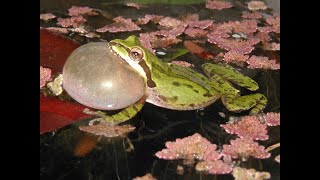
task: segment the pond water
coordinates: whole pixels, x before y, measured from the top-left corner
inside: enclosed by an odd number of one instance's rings
[[[183,138],[198,133],[220,148],[238,136],[227,133],[220,125],[226,123],[229,117],[248,115],[249,110],[238,113],[228,111],[220,100],[203,109],[190,111],[178,111],[161,108],[149,103],[145,104],[141,111],[132,119],[123,123],[133,125],[136,129],[129,133],[127,137],[110,138],[91,135],[79,130],[79,126],[86,125],[91,119],[81,120],[54,131],[41,134],[40,139],[40,179],[79,179],[130,179],[150,173],[158,179],[234,179],[233,174],[215,175],[195,170],[195,164],[188,164],[181,160],[166,160],[158,158],[155,154],[165,148],[165,143],[179,138]],[[92,42],[109,41],[113,39],[124,39],[131,35],[135,35],[139,37],[140,33],[149,33],[159,30],[159,25],[154,23],[139,25],[142,29],[137,31],[127,32],[96,32],[95,30],[113,22],[113,18],[120,16],[124,18],[131,18],[134,22],[148,14],[152,14],[181,19],[189,14],[199,14],[199,20],[213,20],[213,24],[218,24],[224,22],[246,20],[241,16],[244,11],[249,12],[247,3],[250,1],[226,1],[232,3],[233,7],[220,10],[214,10],[205,8],[206,1],[188,1],[193,3],[182,3],[187,1],[181,1],[177,3],[173,1],[157,1],[161,3],[144,3],[148,1],[141,1],[139,9],[127,5],[126,1],[98,0],[40,0],[40,14],[51,13],[60,18],[69,18],[67,10],[73,6],[84,6],[96,9],[99,15],[95,16],[85,16],[87,21],[82,27],[90,32],[94,32],[100,37],[89,38],[83,35],[86,33],[69,32],[63,35],[82,44]],[[250,68],[246,65],[242,66],[236,63],[229,63],[244,74],[255,80],[259,85],[259,92],[267,97],[268,103],[263,112],[280,112],[280,70]],[[195,42],[205,50],[202,56],[196,53],[187,53],[175,59],[185,61],[194,65],[194,69],[200,71],[201,64],[208,62],[220,62],[222,58],[218,53],[227,51],[210,42],[206,41],[207,36],[199,38],[183,34],[178,36],[181,41],[166,47],[154,47],[155,51],[165,53],[165,55],[157,55],[161,58],[168,58],[177,48],[185,48],[183,41],[191,40]],[[246,161],[237,161],[236,166],[270,173],[272,179],[280,179],[280,164],[273,159],[280,154],[280,147],[270,151],[270,158],[262,159],[250,158]],[[258,140],[259,145],[266,147],[276,144],[280,142],[280,126],[271,126],[267,128],[269,138],[263,141]],[[276,63],[280,64],[280,50],[266,50],[260,47],[247,54],[252,55],[269,57],[269,59],[274,59]],[[256,10],[265,18],[272,17],[273,12],[272,8],[279,12],[278,3],[271,1],[266,3],[269,8],[265,10]],[[41,28],[54,27],[60,27],[56,19],[48,21],[41,20]],[[273,42],[280,43],[280,33],[270,33],[270,36]],[[241,94],[250,94],[245,89],[241,89]],[[257,26],[261,26],[266,21],[259,21]],[[210,54],[214,58],[207,58]],[[184,172],[179,171],[182,166]],[[203,28],[208,32],[212,30]]]

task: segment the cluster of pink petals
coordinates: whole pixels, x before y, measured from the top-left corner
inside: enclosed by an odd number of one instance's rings
[[[261,41],[257,38],[250,38],[246,40],[238,39],[225,38],[217,36],[213,35],[215,34],[210,33],[209,35],[208,33],[208,42],[215,44],[219,47],[226,50],[231,51],[235,51],[239,53],[246,54],[250,53],[254,48],[253,46]]]
[[[43,68],[41,65],[40,68],[40,89],[45,86],[47,82],[51,80],[51,70],[48,68]]]
[[[178,139],[177,138],[175,142],[166,142],[166,146],[167,148],[157,152],[155,155],[159,158],[169,160],[185,159],[188,160],[203,160],[214,161],[220,159],[221,155],[216,151],[217,146],[206,139],[196,132],[194,135],[186,137],[182,139]]]
[[[280,69],[280,64],[276,63],[276,60],[269,60],[268,57],[258,56],[253,55],[253,56],[250,57],[247,62],[249,64],[248,68],[255,69],[257,68],[262,69],[270,69],[275,70]]]
[[[271,39],[270,35],[267,33],[258,31],[258,32],[255,36],[255,37],[260,39],[261,42],[265,44],[266,43],[268,43]]]
[[[177,26],[173,28],[168,30],[161,30],[154,32],[155,34],[156,35],[168,37],[171,36],[175,36],[175,37],[180,35],[185,31],[185,27],[183,26]]]
[[[261,13],[254,11],[256,12],[250,12],[252,13],[248,12],[244,12],[242,15],[243,18],[252,19],[258,19],[262,18],[262,17]]]
[[[69,33],[69,32],[67,28],[53,27],[47,27],[44,29],[46,29],[52,32],[56,33],[65,34]]]
[[[258,27],[257,26],[257,21],[255,20],[244,20],[242,21],[232,21],[224,24],[224,25],[229,26],[231,26],[233,30],[233,32],[238,33],[243,33],[248,35],[253,33],[257,31]]]
[[[78,128],[82,131],[96,135],[100,136],[111,137],[125,137],[127,134],[135,129],[136,128],[130,125],[126,125],[118,126],[119,125],[112,126],[105,124],[100,123],[100,124],[88,126],[81,126]]]
[[[280,43],[273,42],[271,43],[264,43],[262,47],[263,49],[271,51],[279,51],[280,49]]]
[[[98,32],[109,32],[113,33],[118,32],[125,32],[138,31],[142,29],[134,23],[131,18],[126,19],[120,16],[117,16],[119,17],[114,18],[115,23],[109,24],[101,28],[95,30]]]
[[[272,16],[274,17],[270,17],[266,19],[266,22],[273,27],[274,31],[274,32],[279,33],[280,33],[280,16],[276,15]]]
[[[146,24],[150,21],[153,21],[155,23],[159,23],[162,18],[163,20],[164,16],[156,15],[152,15],[148,14],[146,15],[144,16],[146,17],[140,18],[136,21],[136,24],[141,25]]]
[[[158,180],[151,174],[149,173],[143,176],[139,177],[132,178],[134,179],[132,180]]]
[[[248,4],[248,9],[251,10],[263,10],[267,9],[267,8],[266,4],[262,1],[250,1]]]
[[[280,113],[268,112],[270,113],[268,113],[263,116],[265,123],[269,126],[276,126],[280,125]]]
[[[194,65],[189,63],[185,61],[171,61],[171,64],[175,64],[183,67],[194,67]]]
[[[232,140],[230,141],[230,145],[223,145],[223,149],[221,153],[224,156],[230,156],[234,159],[242,158],[242,161],[246,161],[250,156],[252,156],[259,159],[264,159],[269,158],[271,154],[267,152],[266,151],[264,146],[260,146],[257,142],[255,142],[251,139],[242,138],[238,138],[234,140]]]
[[[241,138],[251,139],[258,140],[266,140],[270,137],[267,134],[267,125],[265,124],[261,124],[259,120],[256,116],[245,116],[241,117],[241,120],[229,124],[221,125],[225,130],[227,132],[231,134],[236,134]]]
[[[235,167],[232,173],[235,180],[261,180],[270,179],[271,177],[270,173],[268,172],[261,172],[257,171],[254,169],[248,169],[239,167]]]
[[[72,7],[68,9],[69,13],[69,16],[78,16],[83,15],[94,16],[100,14],[93,9],[89,7],[88,7],[72,6]]]
[[[279,155],[275,157],[275,161],[279,163],[280,163],[280,155]]]
[[[50,13],[46,13],[44,14],[40,14],[40,19],[47,21],[52,19],[56,18],[56,16]]]
[[[184,33],[189,36],[192,37],[205,37],[208,33],[208,31],[198,28],[188,27],[189,28],[185,29]]]
[[[205,171],[211,174],[228,174],[232,171],[233,167],[226,163],[221,160],[217,160],[215,161],[202,161],[197,164],[195,168],[198,171]]]
[[[136,3],[127,3],[126,6],[131,7],[138,9],[142,8],[140,7],[142,6]]]
[[[247,59],[248,61],[249,56],[247,55],[245,55],[236,51],[228,51],[228,52],[224,54],[224,61],[229,62],[239,63],[246,62]]]
[[[175,18],[169,17],[165,17],[163,18],[159,21],[159,25],[165,27],[171,27],[169,28],[176,27],[182,25],[182,21],[179,20]]]
[[[184,23],[190,27],[196,28],[205,29],[209,27],[213,24],[213,21],[211,20],[200,20],[202,21],[196,20],[192,20],[194,21],[188,21]]]
[[[231,8],[233,6],[230,2],[222,1],[218,1],[214,0],[212,1],[207,1],[206,5],[205,7],[209,9],[213,9],[220,10],[228,8]]]
[[[164,37],[161,38],[156,36],[155,32],[151,32],[153,33],[140,33],[140,37],[139,38],[141,43],[144,47],[148,49],[152,52],[154,52],[153,48],[161,48],[167,47],[173,44],[177,44],[177,43],[181,42],[181,40],[176,38],[176,36],[172,36]]]
[[[76,17],[64,18],[58,18],[58,20],[57,24],[63,27],[77,27],[82,24],[86,22],[87,20],[82,16],[74,16]]]

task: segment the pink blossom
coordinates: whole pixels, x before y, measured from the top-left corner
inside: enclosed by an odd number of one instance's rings
[[[43,68],[41,65],[40,68],[40,89],[45,86],[47,82],[51,80],[51,70],[48,68]]]
[[[260,39],[256,38],[251,38],[247,40],[237,39],[228,39],[217,36],[215,36],[211,33],[209,34],[208,35],[208,42],[215,44],[219,47],[226,50],[231,51],[233,51],[231,50],[244,54],[248,54],[255,48],[252,46],[260,42]]]
[[[127,3],[126,6],[131,7],[138,9],[142,8],[140,7],[142,6],[136,3]]]
[[[200,28],[201,29],[205,29],[209,27],[213,24],[213,21],[211,20],[204,20],[200,21],[196,20],[190,21],[191,20],[185,22],[185,24],[186,24],[190,27]]]
[[[237,134],[240,138],[244,138],[258,140],[266,140],[270,137],[267,134],[267,125],[265,124],[261,124],[257,117],[255,116],[243,116],[240,120],[232,124],[229,124],[221,125],[225,130],[227,132],[231,134]]]
[[[280,163],[280,155],[279,155],[275,157],[275,161],[279,163]]]
[[[67,28],[53,27],[47,27],[44,29],[46,29],[52,32],[56,33],[65,34],[69,33],[69,32]]]
[[[280,33],[280,16],[275,15],[275,16],[267,18],[266,21],[267,23],[273,27],[274,31],[274,32],[279,33]]]
[[[139,177],[137,177],[133,178],[133,180],[157,180],[157,178],[156,178],[151,174],[149,173],[143,176]]]
[[[195,168],[198,171],[205,171],[211,174],[229,174],[232,170],[233,168],[229,165],[225,163],[221,160],[217,160],[215,161],[202,161],[197,164]]]
[[[78,16],[82,15],[95,16],[99,14],[98,12],[97,12],[93,9],[89,7],[88,7],[72,6],[72,7],[68,9],[69,13],[69,16]]]
[[[270,26],[266,26],[262,27],[258,27],[258,30],[261,32],[265,33],[269,33],[274,31],[276,30],[272,27]]]
[[[172,36],[160,38],[155,35],[155,32],[151,32],[153,33],[140,33],[140,38],[141,43],[143,46],[151,51],[155,51],[151,48],[167,47],[173,44],[176,44],[182,41],[174,36]]]
[[[98,32],[109,32],[113,33],[118,32],[125,32],[138,31],[142,29],[134,23],[131,18],[126,19],[120,16],[117,16],[119,17],[114,18],[115,23],[110,24],[106,25],[103,27],[96,30]]]
[[[204,37],[209,33],[205,30],[197,28],[190,27],[188,28],[184,31],[185,34],[191,37]]]
[[[250,57],[247,55],[245,55],[236,51],[230,51],[224,54],[224,61],[229,62],[244,62]]]
[[[255,20],[245,20],[241,21],[233,21],[226,23],[226,25],[230,25],[235,33],[243,33],[248,35],[253,33],[256,32],[258,27],[257,26],[257,21]]]
[[[186,27],[180,26],[175,26],[177,27],[173,27],[173,28],[168,30],[164,30],[156,31],[155,34],[156,35],[168,37],[171,36],[178,36],[182,34],[184,32],[185,28]]]
[[[82,24],[86,22],[87,20],[82,16],[74,16],[76,17],[66,18],[58,18],[58,20],[57,24],[63,27],[75,27],[73,28],[77,27]]]
[[[271,39],[269,34],[264,32],[260,32],[260,31],[254,36],[257,38],[259,38],[262,43],[268,43]]]
[[[221,1],[217,1],[213,0],[215,1],[208,1],[206,4],[206,8],[210,9],[223,10],[221,9],[231,8],[233,5],[229,2]]]
[[[194,135],[186,137],[182,139],[177,138],[175,142],[171,141],[165,143],[167,148],[157,152],[155,155],[159,158],[163,159],[172,160],[181,159],[192,160],[196,159],[197,160],[210,160],[212,161],[220,159],[221,155],[216,151],[217,146],[201,136],[200,134],[196,133]]]
[[[251,10],[263,10],[267,9],[267,8],[266,4],[262,1],[250,1],[248,4],[248,9]]]
[[[273,42],[271,43],[264,43],[262,47],[263,49],[273,51],[279,51],[280,49],[280,43]]]
[[[109,137],[123,137],[127,135],[127,134],[135,129],[136,128],[130,125],[124,125],[120,126],[116,125],[112,126],[106,124],[100,123],[100,124],[88,126],[81,126],[78,128],[82,131],[90,133],[95,135]]]
[[[246,161],[250,156],[252,156],[259,159],[264,159],[269,158],[271,154],[267,152],[266,151],[264,146],[259,146],[259,144],[251,139],[238,138],[234,140],[232,140],[230,141],[230,145],[223,145],[223,149],[221,153],[224,156],[230,156],[234,159],[242,158],[242,161]]]
[[[44,14],[40,14],[40,19],[47,21],[52,19],[56,18],[56,16],[50,13],[46,13]]]
[[[257,171],[254,169],[248,169],[239,167],[235,167],[232,173],[235,180],[261,180],[270,179],[271,177],[270,173],[268,172],[261,172]]]
[[[144,18],[139,18],[136,23],[136,24],[140,25],[139,24],[141,25],[146,24],[150,21],[153,21],[155,23],[159,23],[162,18],[163,20],[164,16],[156,15],[152,15],[146,14]]]
[[[162,18],[159,22],[159,25],[166,27],[171,27],[169,28],[176,27],[182,25],[182,22],[179,20],[175,18],[168,17],[164,17],[166,18]]]
[[[172,61],[171,64],[174,64],[185,67],[194,67],[194,65],[189,63],[185,61]]]
[[[255,69],[257,68],[262,69],[270,69],[275,70],[280,69],[280,64],[278,64],[277,65],[276,60],[269,60],[268,57],[258,56],[256,56],[254,55],[250,57],[247,62],[249,64],[248,68]]]
[[[258,19],[262,18],[262,17],[261,13],[255,11],[253,12],[249,13],[251,12],[244,12],[242,15],[243,18],[252,19]]]
[[[265,123],[269,126],[276,126],[280,125],[280,113],[268,112],[270,113],[268,113],[263,116],[264,118]]]

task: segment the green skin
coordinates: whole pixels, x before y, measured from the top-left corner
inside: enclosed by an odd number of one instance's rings
[[[146,94],[142,99],[135,104],[128,107],[116,114],[108,116],[100,112],[97,114],[105,119],[108,123],[117,124],[130,119],[136,115],[142,108],[146,101],[157,106],[175,110],[193,110],[203,108],[215,102],[216,100],[221,99],[226,108],[231,111],[238,112],[251,109],[250,114],[255,114],[261,112],[265,107],[267,103],[267,99],[264,95],[256,93],[244,96],[240,96],[240,91],[234,88],[230,83],[231,82],[252,91],[256,91],[259,87],[255,81],[237,71],[231,66],[223,64],[216,64],[206,63],[201,65],[207,77],[189,68],[163,62],[141,45],[140,40],[133,35],[124,40],[116,39],[109,42],[109,46],[111,50],[135,69],[145,80],[147,89]]]

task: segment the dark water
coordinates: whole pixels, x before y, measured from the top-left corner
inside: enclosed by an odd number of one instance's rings
[[[91,136],[78,130],[78,126],[88,121],[74,123],[54,132],[43,134],[40,138],[40,178],[48,180],[61,179],[131,179],[137,176],[141,176],[147,173],[151,173],[159,179],[233,179],[232,175],[208,175],[195,171],[193,167],[184,166],[184,175],[177,174],[177,165],[182,165],[182,161],[169,161],[158,159],[154,154],[164,148],[165,142],[192,135],[197,132],[212,142],[218,145],[226,144],[235,136],[225,133],[219,124],[227,122],[225,118],[221,117],[218,113],[223,112],[227,117],[235,115],[246,115],[248,111],[238,114],[228,112],[223,104],[219,101],[204,109],[195,111],[174,111],[158,107],[147,103],[138,115],[125,123],[135,126],[136,130],[129,134],[128,138],[107,138]],[[99,28],[110,22],[113,17],[120,16],[135,19],[142,17],[146,14],[155,14],[176,17],[190,13],[198,13],[201,20],[213,17],[216,22],[239,19],[245,7],[238,7],[212,13],[201,4],[176,5],[168,4],[149,4],[147,8],[139,10],[127,7],[120,3],[111,3],[107,1],[61,0],[41,0],[40,13],[52,13],[60,17],[66,17],[67,10],[72,6],[87,6],[105,11],[105,16],[110,18],[88,18],[89,25],[93,28]],[[280,78],[280,71],[243,69],[241,72],[249,76],[258,82],[260,88],[259,92],[265,94],[269,101],[264,112],[280,112],[280,106]],[[265,171],[270,172],[272,179],[280,179],[280,166],[273,158],[280,153],[280,149],[272,151],[272,158],[262,160],[250,159],[241,166],[248,168],[254,168],[258,171]],[[93,150],[84,157],[74,157],[74,149],[81,140],[86,139],[97,143]],[[270,139],[259,143],[267,147],[280,141],[280,127],[271,127],[269,131]],[[106,33],[100,38],[108,41],[115,38],[123,38],[133,34],[139,35],[140,32],[126,32],[124,33]],[[99,39],[87,39],[81,36],[73,34],[68,36],[83,44],[92,41],[99,41]],[[190,62],[197,65],[204,62],[189,54],[184,56]],[[47,23],[41,26],[54,26]],[[130,143],[134,148],[130,152]],[[148,28],[141,31],[147,32]],[[274,56],[278,57],[279,51]],[[179,44],[172,47],[179,47]]]

